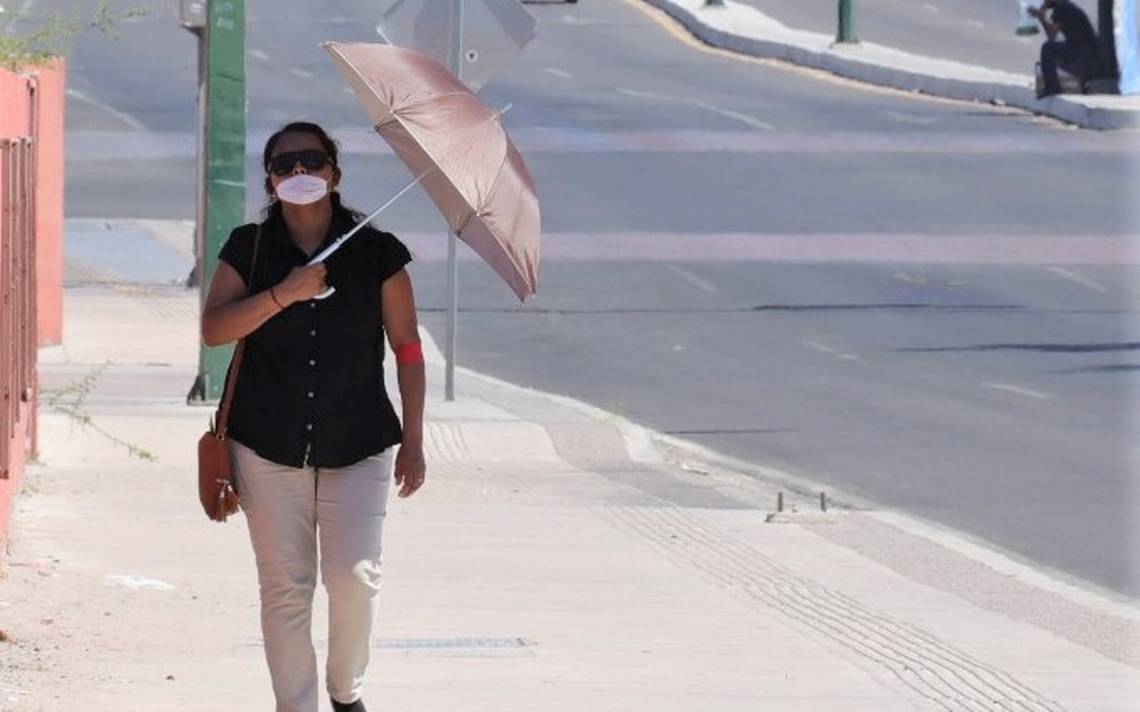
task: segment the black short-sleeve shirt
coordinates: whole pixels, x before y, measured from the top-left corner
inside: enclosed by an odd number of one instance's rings
[[[274,316],[248,336],[231,407],[227,434],[272,462],[293,467],[344,467],[401,442],[401,425],[384,387],[381,284],[412,260],[407,248],[393,235],[367,225],[327,260],[327,282],[337,290],[330,298],[295,303]],[[293,268],[307,264],[309,258],[292,242],[282,218],[275,216],[264,222],[255,272],[250,275],[256,224],[235,228],[218,256],[235,270],[254,294],[281,282]],[[354,225],[345,215],[334,217],[324,244],[329,243]]]

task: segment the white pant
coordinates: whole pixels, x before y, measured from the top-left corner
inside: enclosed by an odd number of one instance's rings
[[[262,633],[278,712],[317,712],[319,691],[317,665],[311,635],[312,604],[318,564],[318,534],[321,579],[329,596],[329,636],[326,682],[328,694],[338,702],[351,703],[361,696],[363,677],[369,660],[371,630],[377,607],[381,575],[381,535],[392,468],[394,447],[345,468],[292,468],[267,461],[242,444],[230,440],[230,450],[242,507],[246,516],[257,565],[260,588]]]

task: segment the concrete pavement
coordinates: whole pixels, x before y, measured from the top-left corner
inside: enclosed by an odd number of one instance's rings
[[[987,67],[965,62],[926,56],[871,42],[848,45],[835,44],[834,32],[822,33],[789,27],[749,4],[727,0],[720,6],[706,6],[705,0],[643,0],[676,20],[697,38],[712,46],[759,57],[781,60],[881,86],[950,98],[1006,105],[1057,118],[1086,128],[1115,129],[1140,127],[1140,97],[1065,94],[1038,100],[1035,95],[1031,62],[1026,62],[1026,71],[1021,73]]]
[[[949,532],[932,530],[900,513],[870,511],[833,492],[831,515],[766,523],[778,491],[786,491],[788,508],[815,510],[813,487],[773,471],[741,472],[722,460],[588,407],[462,371],[455,403],[442,403],[438,352],[429,349],[428,486],[412,500],[391,500],[386,535],[386,580],[366,698],[377,708],[504,710],[853,710],[1132,710],[1140,696],[1140,608],[1020,566]],[[196,294],[176,287],[125,283],[80,284],[76,279],[65,295],[65,345],[42,354],[43,404],[39,465],[32,468],[15,514],[14,542],[0,590],[0,707],[13,711],[270,709],[269,686],[261,655],[253,564],[241,516],[222,526],[206,522],[195,501],[193,444],[205,425],[209,410],[183,405],[196,360]]]

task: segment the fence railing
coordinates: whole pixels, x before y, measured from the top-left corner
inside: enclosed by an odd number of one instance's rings
[[[34,451],[36,422],[37,352],[35,205],[35,153],[32,140],[28,138],[0,139],[0,400],[0,479],[8,479],[14,457],[21,463]]]

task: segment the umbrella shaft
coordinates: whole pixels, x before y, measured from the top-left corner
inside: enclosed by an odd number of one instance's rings
[[[436,168],[433,166],[422,173],[381,206],[361,221],[349,231],[340,237],[333,243],[313,257],[308,264],[312,265],[323,261],[333,254],[339,247],[372,220],[420,182]]]

